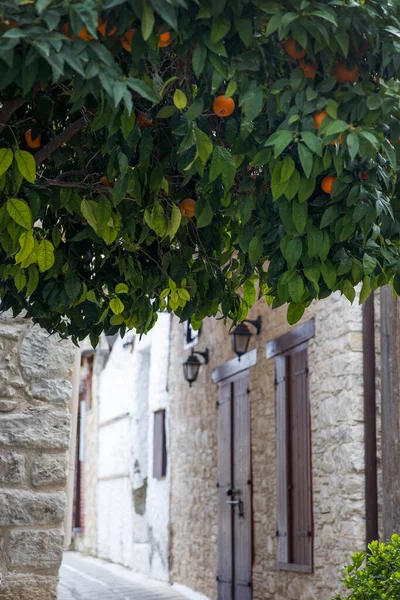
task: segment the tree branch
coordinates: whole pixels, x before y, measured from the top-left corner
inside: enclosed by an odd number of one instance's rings
[[[28,101],[28,98],[24,98],[23,96],[17,96],[10,101],[5,101],[0,109],[0,133],[2,132],[6,125],[8,121],[11,117],[15,111],[16,111]],[[32,98],[40,89],[41,85],[38,80],[34,85],[32,89]]]
[[[41,163],[47,158],[59,147],[66,142],[86,126],[89,122],[86,117],[82,117],[74,122],[61,133],[54,138],[39,151],[35,156],[35,161],[38,166]]]

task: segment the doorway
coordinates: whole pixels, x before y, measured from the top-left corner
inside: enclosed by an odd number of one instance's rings
[[[246,370],[218,382],[218,579],[218,600],[251,600],[252,596],[251,580],[252,572],[252,495],[251,462],[250,412],[248,383],[250,371]]]

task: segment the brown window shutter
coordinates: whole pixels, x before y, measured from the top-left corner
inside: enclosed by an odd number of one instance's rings
[[[161,478],[166,476],[166,442],[165,419],[165,410],[160,410],[154,413],[154,426],[153,449],[153,478]]]
[[[276,394],[277,412],[276,423],[277,483],[277,528],[278,550],[278,563],[285,564],[289,562],[288,533],[288,499],[288,477],[287,416],[287,397],[286,368],[287,360],[284,355],[280,355],[275,358],[276,382]]]
[[[289,449],[289,497],[290,517],[289,558],[290,562],[299,565],[312,565],[312,509],[311,476],[310,419],[308,388],[308,371],[307,348],[293,349],[288,358],[290,375],[289,382]]]

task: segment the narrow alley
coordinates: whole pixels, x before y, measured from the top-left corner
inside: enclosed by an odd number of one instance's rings
[[[148,579],[143,576],[134,574],[128,570],[120,566],[89,557],[82,556],[77,553],[67,552],[64,556],[63,563],[60,572],[60,581],[58,589],[58,600],[185,600],[184,596],[177,592],[167,584]]]

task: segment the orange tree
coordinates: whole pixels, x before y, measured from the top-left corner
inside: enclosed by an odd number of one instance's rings
[[[390,281],[400,293],[399,232],[399,202],[396,194],[397,142],[400,137],[400,28],[395,0],[280,0],[107,0],[0,0],[0,310],[23,311],[47,329],[78,340],[90,334],[94,343],[102,331],[111,333],[133,327],[145,333],[155,322],[158,311],[169,310],[198,326],[204,317],[219,314],[237,321],[244,318],[259,292],[274,307],[288,303],[288,322],[296,323],[312,300],[339,291],[353,302],[356,285],[361,284],[361,302],[376,288]]]

